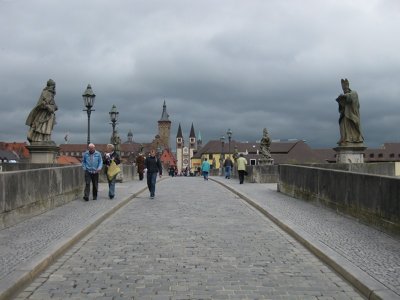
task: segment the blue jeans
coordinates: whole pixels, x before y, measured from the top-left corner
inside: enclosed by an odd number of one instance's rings
[[[231,166],[226,166],[225,169],[225,178],[230,178],[231,174]]]
[[[114,176],[112,180],[108,180],[109,190],[109,197],[110,199],[114,198],[115,194],[115,190],[116,176]]]
[[[147,172],[147,184],[150,194],[151,197],[154,197],[155,193],[155,189],[156,181],[158,173],[153,173]]]
[[[208,180],[208,172],[206,171],[201,172],[203,173],[203,176],[205,180]]]

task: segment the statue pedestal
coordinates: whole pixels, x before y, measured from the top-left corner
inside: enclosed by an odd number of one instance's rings
[[[272,158],[268,159],[264,159],[262,158],[260,159],[259,160],[259,165],[272,165],[274,164],[274,160]]]
[[[364,152],[367,147],[366,147],[362,144],[356,145],[358,144],[352,144],[354,145],[341,146],[334,148],[335,152],[337,153],[336,156],[336,162],[339,163],[364,163]]]
[[[28,151],[29,149],[30,155],[30,162],[33,163],[56,163],[56,157],[59,151],[60,147],[56,146],[56,144],[52,141],[48,142],[33,142],[31,145],[27,146]]]

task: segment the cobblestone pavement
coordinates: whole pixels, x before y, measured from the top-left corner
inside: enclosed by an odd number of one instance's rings
[[[157,184],[156,199],[150,200],[146,191],[116,213],[72,248],[19,295],[19,299],[204,299],[364,299],[348,284],[301,245],[253,208],[217,183],[196,178],[181,177],[162,181]]]
[[[98,200],[86,202],[80,199],[59,207],[33,218],[29,219],[14,226],[0,230],[0,280],[23,264],[31,260],[42,253],[48,248],[60,241],[67,235],[74,232],[78,229],[83,228],[90,224],[102,214],[108,211],[118,204],[120,200],[128,197],[146,185],[141,181],[135,181],[126,183],[117,183],[116,188],[116,197],[113,201],[107,199],[108,184],[99,184]]]
[[[251,184],[251,183],[240,185],[238,180],[226,180],[220,177],[213,177],[218,181],[235,189],[255,201],[282,222],[289,224],[290,227],[299,228],[303,230],[319,241],[324,244],[391,290],[400,295],[400,239],[361,223],[356,220],[356,219],[339,214],[332,210],[324,208],[312,203],[296,199],[277,192],[277,184]]]

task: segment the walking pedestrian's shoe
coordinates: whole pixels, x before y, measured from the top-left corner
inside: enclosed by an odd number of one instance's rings
[[[93,200],[97,200],[97,197],[94,197]]]
[[[84,197],[82,198],[86,201],[89,201],[88,197]]]
[[[110,195],[109,198],[109,199],[113,199],[115,197]]]

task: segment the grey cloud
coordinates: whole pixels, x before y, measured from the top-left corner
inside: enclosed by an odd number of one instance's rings
[[[135,141],[149,142],[157,132],[157,120],[161,117],[162,104],[165,99],[172,124],[172,144],[179,122],[187,136],[192,122],[205,141],[218,138],[231,128],[237,140],[258,140],[262,135],[262,128],[267,127],[272,138],[300,138],[317,147],[334,147],[339,135],[336,97],[341,93],[340,78],[347,77],[360,97],[362,125],[367,146],[375,147],[385,142],[399,139],[396,129],[399,109],[400,81],[399,42],[394,38],[400,34],[399,4],[395,1],[323,1],[309,0],[299,3],[291,1],[200,1],[93,1],[56,3],[52,1],[31,2],[2,0],[0,4],[0,99],[2,106],[0,113],[1,126],[0,141],[25,141],[27,128],[24,124],[26,117],[35,104],[48,78],[53,78],[57,84],[56,101],[59,107],[53,138],[61,144],[66,132],[70,133],[71,143],[84,143],[86,139],[87,118],[81,95],[89,82],[97,96],[91,123],[91,137],[97,142],[107,142],[112,134],[108,113],[114,103],[120,112],[118,130],[124,141],[129,130],[133,130]]]

